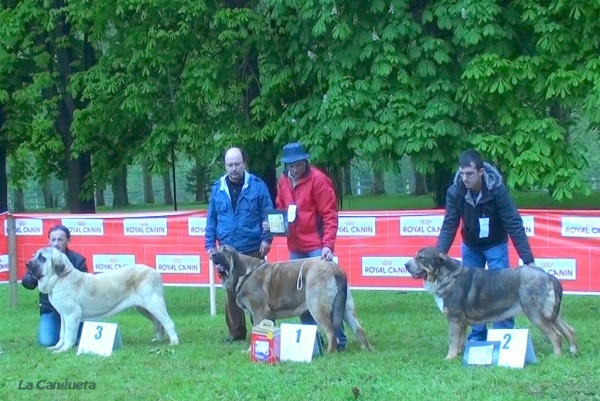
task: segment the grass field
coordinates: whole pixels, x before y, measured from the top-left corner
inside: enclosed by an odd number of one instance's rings
[[[353,334],[348,333],[348,349],[344,352],[317,358],[310,363],[281,363],[275,366],[254,364],[243,351],[248,343],[227,344],[221,341],[226,335],[222,306],[224,294],[218,289],[218,308],[216,317],[209,316],[208,289],[167,288],[166,293],[167,303],[182,343],[177,347],[149,343],[152,335],[150,322],[131,310],[108,320],[119,323],[124,347],[108,358],[92,355],[77,356],[75,350],[56,356],[37,346],[37,295],[35,291],[20,290],[20,304],[17,309],[0,311],[2,326],[0,337],[1,353],[0,400],[236,400],[552,400],[597,400],[600,381],[598,374],[600,333],[597,329],[598,298],[566,295],[564,302],[564,317],[577,329],[581,351],[580,356],[553,357],[550,343],[534,327],[532,336],[539,362],[522,370],[505,368],[463,368],[460,361],[445,361],[447,338],[446,325],[432,298],[424,293],[374,292],[358,291],[354,293],[360,319],[376,352],[362,352]],[[36,383],[40,380],[77,382],[94,381],[96,390],[19,390],[19,381]],[[8,299],[8,286],[0,286],[0,298]],[[525,318],[517,318],[517,327],[530,327]],[[360,391],[358,398],[353,395],[353,387]]]
[[[37,291],[29,291],[19,286],[19,305],[16,309],[0,308],[0,400],[165,400],[477,400],[600,400],[600,363],[599,298],[568,295],[563,300],[563,316],[577,331],[581,353],[578,357],[568,355],[566,343],[563,348],[566,354],[559,358],[552,357],[552,346],[536,328],[531,331],[539,362],[524,369],[492,368],[464,368],[459,361],[444,361],[447,350],[447,326],[432,297],[423,292],[373,291],[355,291],[354,296],[360,321],[376,351],[361,352],[355,337],[346,329],[349,342],[346,352],[320,357],[309,363],[282,363],[273,366],[252,363],[244,351],[249,343],[226,344],[221,341],[227,335],[223,312],[224,293],[217,289],[217,316],[210,316],[208,289],[167,287],[164,294],[181,341],[178,347],[152,343],[151,323],[135,312],[128,311],[107,320],[119,323],[124,347],[108,358],[91,355],[76,356],[76,350],[54,356],[36,343],[38,323]],[[362,197],[345,204],[354,209],[401,209],[428,208],[432,206],[430,197]],[[95,382],[95,390],[20,390],[18,384],[41,381]],[[546,208],[554,205],[546,196],[525,194],[517,196],[517,204],[523,208]],[[600,196],[596,193],[589,198],[578,198],[562,207],[589,208],[600,206]],[[0,299],[9,300],[9,287],[0,284]],[[531,327],[524,317],[517,317],[517,327]]]
[[[343,205],[343,210],[395,210],[418,209],[430,209],[435,207],[431,196],[427,195],[421,196],[397,195],[384,195],[382,196],[353,196],[344,198]],[[554,201],[548,194],[540,192],[518,193],[513,194],[516,203],[519,208],[544,209],[595,209],[600,208],[600,191],[595,191],[589,195],[577,194],[571,199],[566,199],[561,202]],[[174,207],[161,204],[135,204],[118,210],[108,206],[96,208],[98,213],[125,212],[164,211],[172,211]],[[178,205],[178,210],[197,210],[206,209],[207,205],[203,203],[184,203]],[[58,209],[37,209],[29,212],[36,213],[56,213],[65,212]]]

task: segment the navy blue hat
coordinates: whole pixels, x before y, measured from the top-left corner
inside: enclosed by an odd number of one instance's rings
[[[296,142],[287,144],[283,148],[283,155],[280,162],[287,163],[293,163],[302,160],[307,160],[310,158],[310,154],[304,151],[304,149],[302,145]]]

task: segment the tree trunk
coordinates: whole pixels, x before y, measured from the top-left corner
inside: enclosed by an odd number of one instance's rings
[[[95,191],[96,205],[97,207],[104,206],[105,206],[106,202],[105,201],[105,197],[104,192],[106,185],[103,184],[101,187],[96,187]]]
[[[344,196],[352,196],[352,189],[351,168],[351,163],[349,162],[344,166],[343,170],[344,182],[344,188],[343,192]]]
[[[549,109],[549,115],[557,121],[559,125],[565,129],[567,133],[565,137],[564,145],[565,149],[569,149],[571,146],[570,142],[569,129],[569,122],[570,116],[569,110],[561,105],[559,101],[555,100],[551,102]],[[548,185],[549,194],[553,194],[557,184],[556,181],[554,185]],[[529,186],[527,186],[528,191],[529,190],[533,189]],[[502,171],[499,172],[502,174]]]
[[[8,211],[8,179],[6,166],[7,164],[7,151],[5,143],[0,143],[0,213]],[[6,120],[4,112],[3,106],[0,105],[0,132]]]
[[[195,176],[194,178],[195,182],[195,202],[204,202],[206,198],[207,171],[207,167],[203,165],[202,159],[199,157],[195,157],[195,170],[194,168]]]
[[[277,150],[272,142],[257,142],[254,144],[249,144],[245,149],[248,156],[249,163],[248,170],[264,181],[269,191],[274,206],[277,192],[277,184],[276,161]]]
[[[8,179],[6,166],[7,162],[7,153],[5,145],[0,145],[0,213],[8,211]]]
[[[142,164],[143,183],[143,187],[144,203],[147,204],[155,204],[154,195],[153,184],[152,179],[152,175],[149,170],[149,164],[145,160]]]
[[[95,213],[95,205],[92,191],[86,191],[85,185],[86,181],[91,175],[91,153],[82,151],[76,159],[71,158],[71,149],[74,139],[70,129],[76,107],[76,102],[68,88],[73,65],[76,61],[71,47],[58,44],[62,42],[68,42],[70,38],[70,25],[62,13],[58,15],[54,29],[54,34],[55,51],[58,68],[58,77],[61,96],[59,102],[59,113],[57,121],[57,127],[65,147],[64,159],[67,167],[68,192],[67,207],[71,213]],[[87,34],[84,46],[84,64],[89,64],[90,55],[93,59],[92,47],[87,41]],[[55,0],[53,9],[58,10],[65,8],[65,0]]]
[[[249,170],[264,181],[268,189],[274,205],[277,192],[277,176],[276,171],[278,150],[272,140],[268,140],[263,142],[250,141],[242,144],[248,156]],[[249,126],[251,123],[251,104],[260,94],[260,89],[259,85],[260,73],[258,59],[258,50],[253,45],[239,67],[240,80],[247,84],[242,97],[242,110],[241,114],[247,119]],[[224,0],[225,6],[232,9],[252,7],[252,0]]]
[[[422,195],[426,195],[428,192],[427,184],[425,175],[418,172],[414,172],[413,182],[412,195],[418,196]]]
[[[440,208],[446,207],[445,206],[447,189],[451,184],[454,177],[454,167],[446,164],[434,163],[434,173],[431,178],[432,178],[432,193],[435,205],[435,207]]]
[[[168,168],[162,175],[164,190],[164,204],[167,205],[173,205],[173,198],[171,186],[170,171]]]
[[[112,207],[116,208],[121,208],[129,205],[127,189],[127,166],[123,166],[116,170],[113,175],[112,179],[113,201]]]
[[[371,191],[373,195],[381,195],[385,194],[385,188],[384,184],[383,173],[378,171],[374,171],[373,174],[373,178],[372,189]]]
[[[47,208],[52,208],[56,205],[54,199],[49,180],[42,184],[41,188],[44,200],[44,207]]]
[[[343,209],[344,202],[343,189],[344,191],[343,185],[344,187],[343,167],[336,165],[327,165],[323,164],[314,166],[319,168],[326,173],[327,176],[331,179],[338,204],[339,211]]]
[[[25,210],[24,193],[22,189],[16,188],[13,192],[14,212],[16,213],[20,213],[25,212]]]

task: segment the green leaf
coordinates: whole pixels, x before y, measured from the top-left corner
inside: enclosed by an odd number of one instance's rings
[[[315,24],[312,29],[312,34],[314,37],[318,37],[323,35],[326,31],[326,27],[325,22],[321,19],[319,19]],[[334,38],[338,38],[339,36],[338,29],[339,31],[339,25],[337,25],[333,30],[332,34]]]
[[[371,6],[370,7],[370,11],[374,13],[379,13],[385,10],[385,2],[382,0],[371,0],[370,2]]]

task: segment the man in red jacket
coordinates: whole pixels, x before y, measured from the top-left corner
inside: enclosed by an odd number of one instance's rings
[[[289,234],[287,238],[288,249],[292,260],[317,257],[327,260],[332,260],[335,240],[337,235],[338,225],[338,214],[337,199],[333,185],[328,176],[308,162],[310,155],[304,151],[303,146],[298,143],[291,143],[284,146],[281,161],[286,165],[286,169],[278,181],[278,190],[276,200],[276,208],[282,210],[288,210]],[[338,338],[338,350],[343,350],[347,343],[342,324]],[[315,319],[307,312],[299,318],[303,324],[316,324]]]

